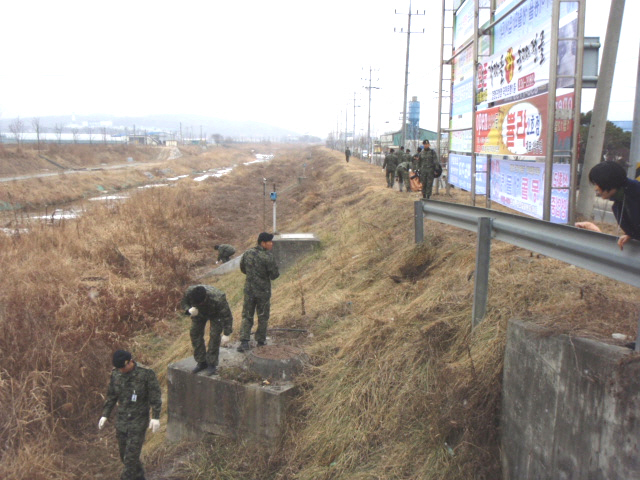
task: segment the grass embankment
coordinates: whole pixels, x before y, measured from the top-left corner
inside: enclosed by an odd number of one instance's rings
[[[66,203],[110,192],[117,192],[144,185],[162,182],[169,178],[232,165],[238,161],[237,154],[248,149],[230,149],[223,147],[202,148],[195,146],[182,146],[178,148],[125,145],[120,146],[100,145],[72,145],[42,144],[39,152],[33,144],[17,149],[17,145],[0,145],[0,177],[6,178],[32,176],[13,181],[0,182],[0,211],[13,211],[13,218],[4,221],[4,227],[23,221],[21,214],[30,210],[62,205]]]
[[[508,318],[531,318],[560,330],[606,337],[613,331],[634,334],[638,307],[637,292],[632,288],[496,241],[493,246],[487,318],[477,329],[470,331],[476,235],[450,227],[428,223],[424,246],[413,245],[413,202],[418,196],[387,189],[380,169],[356,160],[346,164],[341,153],[319,148],[305,151],[283,150],[271,164],[241,167],[228,176],[199,183],[181,182],[176,188],[142,190],[123,206],[95,207],[80,220],[37,229],[28,235],[1,239],[2,269],[0,332],[0,439],[5,446],[0,463],[0,478],[35,479],[111,478],[120,468],[112,433],[98,435],[95,429],[108,376],[110,351],[124,345],[157,371],[166,391],[166,364],[191,355],[186,323],[174,310],[185,286],[193,281],[193,272],[212,261],[214,243],[225,241],[245,250],[263,227],[262,177],[278,183],[278,225],[281,232],[314,232],[322,239],[322,249],[282,275],[274,284],[271,325],[306,328],[313,334],[305,343],[312,363],[300,380],[300,393],[293,407],[286,436],[274,452],[216,437],[210,444],[169,445],[161,435],[149,435],[144,457],[151,479],[288,479],[499,478],[498,420],[504,335]],[[239,272],[206,280],[226,291],[234,313],[234,339],[239,331],[243,276]],[[307,162],[305,182],[298,186],[302,160]],[[450,200],[466,202],[467,195],[454,192]]]
[[[167,478],[353,479],[436,478],[459,479],[500,478],[498,435],[502,363],[506,326],[509,318],[526,318],[549,326],[550,331],[579,333],[607,339],[613,331],[634,333],[638,307],[636,290],[528,251],[497,242],[493,245],[489,308],[486,320],[474,332],[470,329],[475,258],[475,234],[429,222],[424,246],[413,245],[413,202],[418,196],[385,189],[382,171],[362,162],[342,163],[340,154],[321,152],[315,158],[331,164],[299,193],[301,216],[286,224],[286,231],[312,231],[321,237],[323,250],[303,261],[275,283],[272,304],[273,325],[308,328],[312,335],[306,348],[313,362],[303,377],[287,434],[274,454],[223,439],[196,447]],[[241,273],[210,280],[227,292],[238,292],[242,284]],[[185,336],[157,365],[161,366],[191,353]],[[171,447],[164,445],[152,456],[163,463]],[[466,203],[469,194],[454,192],[450,200]],[[239,320],[239,307],[236,303],[235,318]]]

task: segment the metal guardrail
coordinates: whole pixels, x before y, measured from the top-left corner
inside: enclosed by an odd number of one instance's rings
[[[490,248],[490,241],[494,238],[562,261],[640,288],[640,242],[632,240],[624,246],[624,250],[620,250],[615,236],[576,228],[572,226],[551,223],[527,217],[480,208],[431,200],[414,202],[415,224],[415,243],[422,243],[424,239],[424,217],[478,233],[473,320],[474,326],[482,320],[486,311],[486,303]]]

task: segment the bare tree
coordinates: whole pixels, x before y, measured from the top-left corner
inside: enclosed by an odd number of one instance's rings
[[[37,143],[37,147],[38,153],[40,150],[40,137],[41,129],[40,118],[35,116],[32,120],[32,125],[34,129],[36,134]]]
[[[106,127],[103,126],[102,129],[102,133],[103,143],[106,144],[107,142],[107,134]]]
[[[92,133],[93,129],[92,126],[88,126],[87,125],[86,130],[89,136],[89,143],[92,144]]]
[[[18,116],[9,126],[10,131],[14,135],[16,142],[18,146],[18,150],[20,150],[22,140],[22,136],[24,131],[24,124]]]
[[[63,125],[56,123],[54,126],[54,130],[56,134],[58,140],[58,144],[62,143],[61,142],[61,138],[63,130]]]
[[[73,138],[73,142],[76,143],[78,142],[78,137],[79,129],[77,128],[72,128],[71,130]]]

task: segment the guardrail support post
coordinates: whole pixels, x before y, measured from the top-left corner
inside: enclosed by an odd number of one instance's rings
[[[482,217],[478,219],[478,233],[475,274],[473,307],[472,312],[472,328],[475,328],[483,319],[486,313],[488,290],[490,255],[492,220],[490,217]]]
[[[415,236],[415,244],[423,243],[424,239],[424,223],[423,202],[420,200],[414,202],[414,214]]]

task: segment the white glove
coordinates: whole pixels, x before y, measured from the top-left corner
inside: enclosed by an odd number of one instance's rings
[[[104,426],[107,420],[107,417],[101,417],[99,420],[98,427],[100,431]]]
[[[216,261],[215,264],[218,264],[219,262],[220,261]]]
[[[152,430],[152,433],[156,433],[160,428],[160,420],[156,419],[152,419],[151,421],[150,419],[149,429]]]
[[[191,316],[197,316],[199,312],[197,308],[195,307],[191,307],[188,311]]]
[[[221,346],[224,346],[228,344],[230,340],[230,336],[224,335],[222,335],[221,340]]]

